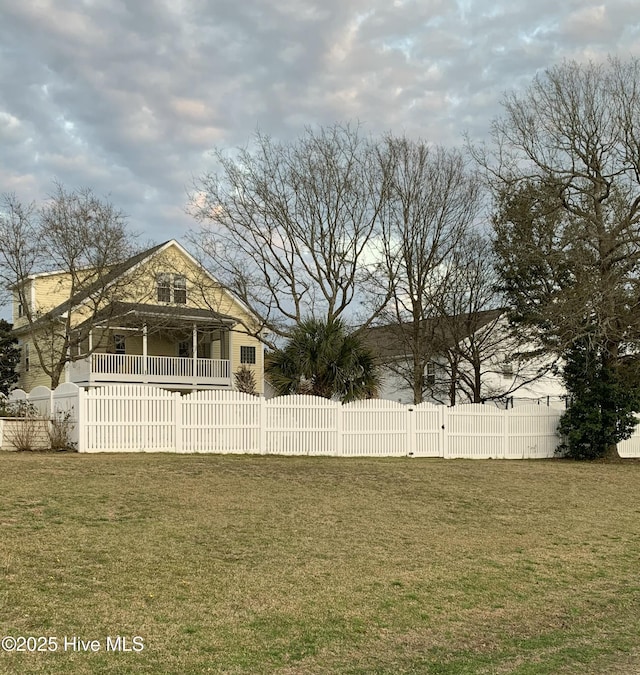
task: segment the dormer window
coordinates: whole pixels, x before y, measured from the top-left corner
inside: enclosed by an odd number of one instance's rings
[[[186,277],[182,275],[174,275],[173,280],[173,299],[174,303],[179,304],[186,304],[187,298],[186,281]]]
[[[165,273],[161,273],[156,276],[157,282],[157,298],[158,302],[167,303],[186,304],[187,298],[186,278],[184,275]]]
[[[168,303],[171,302],[171,274],[162,273],[157,275],[157,296],[158,302],[164,302]]]
[[[435,385],[436,375],[435,362],[429,361],[426,365],[424,381],[426,385],[431,386]]]

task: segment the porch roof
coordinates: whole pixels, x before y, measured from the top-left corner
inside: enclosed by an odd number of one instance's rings
[[[157,305],[134,303],[114,302],[100,312],[94,317],[79,325],[76,329],[82,329],[85,325],[90,324],[94,327],[98,327],[102,324],[112,327],[116,325],[123,327],[127,326],[140,327],[145,323],[163,328],[184,328],[186,324],[196,324],[201,328],[216,329],[226,327],[230,328],[237,323],[237,319],[214,311],[183,306]]]

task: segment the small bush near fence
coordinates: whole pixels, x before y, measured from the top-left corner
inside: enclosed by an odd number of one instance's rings
[[[18,398],[3,397],[0,401],[0,447],[5,450],[28,451],[40,451],[45,450],[64,451],[77,449],[77,445],[73,439],[73,431],[75,427],[75,422],[73,418],[73,410],[65,410],[55,409],[53,413],[47,405],[43,410],[39,397],[34,404],[26,395],[22,396],[18,392]]]
[[[2,420],[3,432],[3,439],[2,448],[7,449],[21,451],[25,451],[48,450],[50,446],[48,434],[48,420],[33,416],[27,416],[19,418],[5,418]]]
[[[2,448],[22,451],[29,451],[48,448],[46,420],[42,419],[34,405],[25,399],[13,400],[3,397],[0,401],[0,422],[2,433]]]
[[[38,417],[38,410],[31,402],[26,399],[17,399],[15,400],[4,398],[0,401],[0,418],[21,418]]]
[[[72,432],[74,425],[72,417],[72,411],[68,410],[64,411],[57,410],[49,421],[48,433],[50,445],[50,449],[54,451],[62,451],[77,450],[77,445],[72,440]]]

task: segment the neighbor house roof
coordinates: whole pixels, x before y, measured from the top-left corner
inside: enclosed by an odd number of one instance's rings
[[[461,340],[469,337],[477,331],[497,320],[506,310],[502,308],[494,309],[443,317],[428,318],[420,322],[419,334],[431,347],[435,353],[451,348]],[[413,321],[401,324],[390,324],[370,327],[361,332],[360,336],[365,344],[370,348],[379,359],[399,358],[411,353],[410,346],[413,340],[414,325]]]

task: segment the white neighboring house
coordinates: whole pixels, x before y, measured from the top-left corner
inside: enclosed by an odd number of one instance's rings
[[[423,377],[423,400],[450,405],[452,396],[452,373],[455,373],[455,403],[492,402],[501,407],[532,403],[564,405],[566,390],[560,378],[552,368],[554,359],[547,357],[524,358],[522,345],[518,345],[510,334],[505,309],[481,311],[472,316],[448,317],[442,320],[428,319],[423,334],[432,335],[432,343],[419,345],[422,353],[428,355]],[[411,351],[406,335],[411,332],[411,324],[372,327],[363,334],[364,340],[376,354],[381,371],[381,384],[378,397],[413,404],[414,398],[410,375]]]

